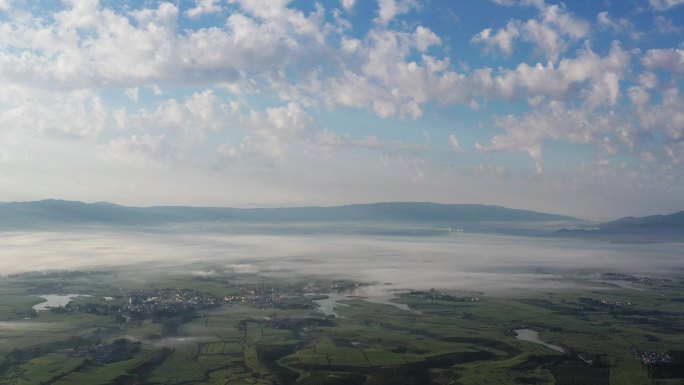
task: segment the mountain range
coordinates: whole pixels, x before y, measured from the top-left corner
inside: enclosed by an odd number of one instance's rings
[[[471,204],[442,204],[422,202],[397,202],[347,205],[330,207],[257,208],[188,207],[184,206],[127,207],[109,203],[86,203],[75,201],[50,200],[28,202],[14,202],[0,204],[0,227],[30,227],[38,225],[61,224],[143,225],[156,225],[174,223],[203,222],[304,222],[331,221],[397,221],[420,222],[530,222],[573,221],[572,217],[494,206]]]
[[[560,237],[602,239],[614,241],[684,241],[684,211],[666,215],[657,215],[642,217],[627,217],[605,223],[589,225],[584,221],[568,216],[508,208],[500,206],[475,204],[442,204],[426,202],[389,202],[365,204],[356,204],[328,207],[251,208],[200,207],[178,206],[132,207],[103,202],[89,203],[51,199],[38,201],[0,203],[0,229],[10,230],[33,229],[45,229],[67,226],[154,226],[192,223],[229,224],[234,223],[247,224],[251,223],[284,225],[293,223],[332,224],[345,222],[368,223],[390,223],[444,226],[448,228],[454,226],[474,232],[489,232],[526,235],[548,235]]]
[[[566,237],[593,238],[598,239],[608,239],[613,241],[628,242],[659,241],[684,241],[684,211],[680,211],[669,215],[656,215],[641,217],[627,217],[594,226],[590,228],[564,229],[557,231],[555,235]]]

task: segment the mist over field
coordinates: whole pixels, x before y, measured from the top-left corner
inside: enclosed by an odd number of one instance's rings
[[[285,235],[250,233],[246,234],[178,229],[135,231],[120,231],[108,229],[99,231],[7,232],[0,237],[0,275],[32,271],[99,269],[129,266],[137,271],[157,272],[171,270],[200,276],[228,273],[275,277],[323,276],[379,283],[385,289],[414,289],[440,288],[491,291],[514,289],[559,288],[573,285],[571,278],[580,274],[583,278],[606,271],[636,274],[673,276],[684,273],[681,267],[681,244],[664,243],[652,244],[617,244],[599,241],[508,236],[488,234],[450,233],[426,236],[399,236],[289,233]]]

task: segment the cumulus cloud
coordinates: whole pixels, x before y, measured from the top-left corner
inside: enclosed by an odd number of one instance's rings
[[[382,140],[371,123],[352,135],[337,127],[324,127],[316,117],[356,108],[393,125],[396,119],[414,119],[429,143],[430,132],[420,119],[447,110],[499,129],[498,135],[482,140],[481,151],[522,151],[531,157],[541,172],[546,139],[591,146],[604,157],[619,153],[655,166],[679,164],[682,135],[680,77],[684,72],[684,51],[679,47],[652,48],[644,42],[610,43],[609,39],[635,33],[635,22],[604,12],[597,13],[590,35],[590,23],[569,10],[575,5],[552,4],[541,0],[495,1],[503,6],[523,6],[530,16],[487,27],[472,37],[469,49],[502,54],[506,60],[495,64],[469,60],[468,52],[453,52],[449,37],[420,16],[418,0],[377,0],[377,14],[342,18],[358,5],[352,0],[330,3],[321,2],[301,11],[289,0],[199,0],[192,2],[148,2],[135,7],[116,7],[105,1],[65,1],[51,16],[25,10],[21,17],[7,17],[0,24],[0,134],[7,136],[64,137],[103,144],[124,158],[149,158],[173,164],[187,156],[199,163],[212,156],[227,162],[280,165],[290,156],[333,156],[336,151],[363,151],[384,154],[387,170],[402,170],[413,182],[428,179],[434,156],[428,144]],[[680,28],[665,14],[653,17],[657,31],[670,34]],[[515,100],[517,113],[489,120],[500,104]],[[664,10],[674,7],[678,2],[661,0],[651,3],[653,9]],[[455,151],[462,147],[455,135],[449,135],[447,145]],[[24,3],[0,0],[0,9],[6,10]],[[204,18],[201,23],[187,20],[225,11],[216,24],[217,16]],[[366,16],[367,28],[355,28],[356,17]]]
[[[667,155],[670,159],[673,164],[680,164],[684,163],[684,141],[679,141],[681,142],[677,142],[669,144],[665,147],[665,151]]]
[[[195,151],[205,143],[207,136],[214,136],[218,133],[236,127],[241,119],[239,102],[219,97],[210,89],[196,92],[182,99],[169,98],[157,102],[153,108],[143,107],[132,109],[120,108],[111,112],[111,116],[118,131],[135,132],[135,134],[117,138],[109,143],[111,159],[127,159],[127,155],[134,155],[136,160],[147,158],[171,164],[175,164],[184,159],[186,154]]]
[[[654,104],[649,103],[650,99],[650,95],[645,87],[638,87],[636,86],[630,89],[630,96],[637,108],[638,116],[641,125],[648,130],[653,131],[663,132],[670,143],[684,141],[684,97],[680,94],[679,89],[675,86],[670,86],[663,91],[660,96],[660,103]]]
[[[195,7],[189,9],[184,13],[190,18],[197,18],[205,14],[209,14],[221,12],[222,8],[219,0],[195,0]]]
[[[291,103],[285,106],[268,108],[263,111],[252,110],[249,114],[241,118],[244,125],[246,134],[239,145],[234,146],[226,142],[220,146],[218,152],[221,159],[231,161],[237,159],[245,159],[249,157],[255,157],[265,163],[269,164],[283,160],[289,148],[303,140],[303,135],[310,127],[312,123],[311,117],[296,103]]]
[[[153,159],[164,162],[175,162],[180,160],[181,156],[178,145],[170,140],[164,135],[135,134],[129,137],[122,137],[114,139],[109,143],[109,156],[122,160],[129,161],[138,161],[141,159]]]
[[[375,20],[382,25],[387,25],[391,20],[400,15],[408,12],[413,9],[419,6],[416,0],[378,0],[378,15]]]
[[[491,28],[486,28],[472,38],[470,43],[477,44],[484,44],[486,52],[491,52],[498,49],[506,55],[511,55],[513,52],[513,48],[514,40],[520,37],[520,32],[518,22],[514,21],[510,21],[505,28],[499,29],[495,34]]]
[[[479,82],[486,88],[506,98],[512,98],[518,96],[546,96],[555,99],[567,99],[579,86],[582,99],[590,106],[615,105],[620,94],[620,82],[628,66],[629,60],[629,54],[621,48],[616,42],[612,47],[610,53],[603,57],[586,47],[576,58],[564,58],[555,66],[551,61],[546,65],[539,63],[533,66],[521,62],[514,70],[503,69],[498,75],[488,71],[480,71],[479,76]]]
[[[249,71],[258,74],[287,67],[299,56],[310,52],[311,44],[322,45],[326,35],[322,11],[309,15],[287,7],[287,2],[271,3],[265,8],[262,2],[245,0],[239,3],[240,8],[228,17],[225,26],[178,31],[178,7],[168,2],[160,2],[156,8],[144,8],[122,13],[103,7],[96,1],[66,3],[67,7],[50,19],[35,18],[29,23],[6,21],[2,30],[4,51],[0,58],[0,79],[10,84],[28,84],[49,87],[83,88],[106,85],[151,85],[166,81],[185,83],[220,81],[231,82],[240,78],[240,71]],[[198,5],[205,11],[218,3],[202,1]]]
[[[415,42],[417,48],[422,52],[426,51],[429,47],[434,45],[438,45],[442,43],[441,39],[433,32],[428,28],[422,26],[418,26],[414,34]]]
[[[211,89],[200,92],[195,92],[183,100],[179,100],[171,98],[158,102],[155,109],[142,108],[128,115],[129,129],[149,130],[155,128],[183,132],[189,135],[186,139],[201,138],[206,131],[216,131],[230,123],[232,117],[236,112],[237,107],[233,102],[219,99]]]
[[[661,15],[654,16],[654,23],[658,31],[662,34],[668,34],[677,33],[681,31],[681,27],[677,26],[672,20],[665,17]]]
[[[632,28],[631,24],[628,19],[622,18],[614,19],[610,16],[608,12],[604,11],[597,14],[597,21],[600,27],[611,29],[615,32],[620,32],[628,30]]]
[[[651,69],[662,68],[666,69],[678,75],[684,74],[684,49],[676,48],[672,48],[668,49],[649,49],[641,60],[644,66]]]
[[[649,0],[649,3],[652,8],[659,11],[664,11],[681,5],[684,4],[684,0]]]
[[[461,148],[458,140],[454,134],[450,134],[448,138],[449,140],[449,145],[452,151],[457,152],[459,152]]]
[[[128,86],[127,96],[135,98],[131,90],[144,85],[152,88],[157,96],[162,92],[156,84],[169,82],[185,84],[209,83],[217,80],[233,93],[250,92],[273,88],[281,100],[309,106],[322,102],[329,108],[340,106],[369,109],[381,117],[399,116],[417,118],[423,115],[424,105],[431,102],[446,104],[471,102],[478,95],[491,95],[491,84],[506,98],[524,89],[534,94],[535,86],[528,81],[531,74],[544,71],[530,71],[522,64],[514,71],[503,71],[498,79],[486,79],[487,69],[477,71],[470,77],[453,70],[449,59],[425,54],[429,48],[442,45],[442,39],[426,26],[418,25],[413,32],[374,28],[362,39],[341,36],[339,52],[325,42],[330,31],[320,7],[310,14],[288,7],[287,0],[266,4],[255,0],[231,0],[238,8],[228,16],[225,26],[178,31],[178,9],[172,4],[163,2],[154,8],[136,10],[123,14],[102,7],[95,1],[67,7],[43,33],[51,39],[41,46],[52,47],[49,54],[11,54],[0,57],[0,76],[9,82],[54,84],[54,80],[66,87],[88,87],[101,85]],[[584,36],[584,25],[562,7],[538,2],[526,2],[539,9],[540,17],[527,23],[511,22],[506,30],[515,35],[546,26],[563,35],[573,38]],[[378,3],[382,19],[386,21],[417,6],[415,1],[382,1]],[[512,52],[513,37],[505,37],[498,34],[481,34],[476,41],[490,41],[505,52]],[[605,96],[611,104],[617,94],[614,86],[618,77],[606,73],[602,81],[607,90]],[[10,28],[11,47],[18,48],[35,44],[21,36],[30,35]],[[561,93],[576,83],[568,79],[564,84],[555,83],[560,91],[552,90],[548,93]],[[316,59],[330,66],[326,69],[305,66]],[[597,85],[588,98],[602,104]],[[70,33],[73,39],[56,45],[63,33]],[[84,28],[91,32],[82,36],[76,32]],[[297,84],[293,84],[291,76],[299,76]],[[320,57],[312,58],[313,52],[321,52]]]
[[[353,10],[356,0],[341,0],[342,7],[347,11],[349,11]]]
[[[420,26],[412,33],[390,30],[371,30],[363,41],[358,41],[354,46],[354,60],[337,75],[328,78],[326,82],[320,82],[319,92],[323,91],[325,104],[331,108],[338,106],[361,108],[370,108],[374,113],[383,118],[397,115],[417,119],[423,115],[423,105],[432,101],[438,101],[442,103],[463,103],[469,101],[472,89],[468,85],[467,77],[450,69],[451,64],[448,58],[438,58],[422,52],[431,46],[441,43],[441,39],[429,29]],[[420,60],[410,60],[410,55],[419,53]]]
[[[516,4],[536,7],[539,12],[538,17],[523,21],[515,19],[509,21],[505,27],[498,29],[494,34],[492,28],[488,28],[473,36],[471,42],[477,44],[485,44],[485,51],[491,51],[495,48],[500,49],[504,54],[509,55],[513,52],[513,42],[520,38],[531,43],[549,60],[556,61],[562,53],[568,49],[570,41],[575,41],[587,37],[589,30],[589,23],[584,20],[573,15],[562,4],[549,5],[541,1],[524,1],[517,3],[504,1],[498,3],[509,6]]]
[[[137,102],[139,99],[139,88],[137,87],[130,87],[132,88],[127,88],[124,93],[125,96],[131,100]]]
[[[59,95],[50,95],[45,97],[31,96],[21,96],[16,93],[10,103],[0,110],[0,125],[6,130],[11,130],[25,134],[35,133],[51,137],[61,137],[91,140],[95,139],[98,135],[107,125],[110,114],[101,97],[91,92],[83,91],[75,91]]]
[[[493,136],[489,147],[481,146],[480,151],[517,151],[527,153],[534,162],[538,173],[542,172],[543,166],[542,162],[544,141],[548,139],[561,140],[573,143],[587,143],[595,145],[607,153],[612,154],[616,153],[618,146],[629,147],[633,146],[633,127],[629,124],[614,116],[597,114],[585,109],[569,109],[560,102],[552,102],[545,109],[533,111],[521,117],[510,115],[497,118],[496,122],[497,126],[504,130],[505,134]]]

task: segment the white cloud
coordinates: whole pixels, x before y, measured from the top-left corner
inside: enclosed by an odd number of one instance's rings
[[[542,21],[538,21],[533,19],[527,21],[522,28],[523,32],[522,37],[526,40],[536,43],[547,58],[554,61],[558,59],[559,55],[567,49],[569,43],[564,39],[577,40],[586,37],[589,31],[589,23],[572,15],[563,7],[559,5],[547,5],[541,8]]]
[[[643,65],[649,69],[664,68],[676,74],[684,74],[684,49],[674,48],[668,49],[649,49],[642,59]]]
[[[500,29],[494,34],[492,34],[492,29],[488,28],[483,30],[471,38],[471,43],[476,44],[485,44],[485,51],[490,52],[496,48],[502,51],[506,55],[511,55],[513,52],[513,48],[514,40],[520,36],[520,32],[518,22],[514,21],[510,21],[505,28]]]
[[[124,91],[124,95],[131,100],[137,102],[139,99],[139,87],[130,87],[132,88],[128,88]]]
[[[461,148],[458,140],[454,134],[450,134],[448,138],[449,140],[449,145],[452,151],[457,152],[459,152]]]
[[[356,0],[341,0],[342,8],[343,6],[344,10],[349,11],[353,10]]]
[[[660,11],[664,11],[677,6],[684,4],[684,0],[649,0],[649,2],[650,6],[656,10]]]
[[[54,137],[78,138],[90,140],[94,139],[106,128],[109,117],[109,113],[101,98],[91,92],[81,91],[77,91],[54,96],[48,95],[43,97],[23,96],[16,94],[10,104],[5,104],[0,110],[0,125],[3,129],[26,134],[33,133]]]
[[[670,144],[666,146],[665,151],[667,155],[670,159],[673,164],[680,164],[684,163],[684,141],[681,141]]]
[[[193,143],[203,142],[207,133],[219,131],[229,126],[237,120],[238,107],[233,102],[217,97],[212,90],[205,90],[200,92],[196,92],[181,100],[171,98],[163,100],[157,103],[156,108],[152,109],[142,108],[130,113],[120,114],[118,120],[126,123],[125,129],[143,131],[162,131],[183,138],[182,142]]]
[[[326,57],[325,35],[331,31],[327,26],[322,7],[309,15],[287,7],[287,2],[276,2],[242,1],[238,10],[232,12],[225,25],[213,27],[178,31],[178,8],[169,2],[160,2],[156,8],[142,8],[123,13],[101,6],[98,1],[68,2],[66,9],[49,18],[34,17],[31,21],[7,20],[0,31],[4,49],[0,59],[0,78],[4,83],[47,88],[61,87],[71,89],[107,86],[151,86],[169,81],[182,84],[211,83],[220,82],[233,83],[251,75],[256,77],[267,76],[269,72],[293,68],[300,58],[309,58],[312,52],[320,52],[321,59]]]
[[[654,16],[654,23],[658,31],[662,34],[671,34],[680,32],[682,30],[681,27],[677,26],[672,20],[665,17],[661,15]]]
[[[118,86],[128,88],[147,86],[158,96],[162,93],[158,84],[203,84],[219,82],[225,89],[237,94],[266,91],[275,93],[286,102],[296,101],[303,106],[313,106],[321,102],[330,108],[341,106],[368,108],[381,117],[400,116],[418,118],[422,116],[424,105],[431,102],[443,104],[467,103],[479,95],[493,95],[490,89],[494,79],[485,84],[478,69],[472,77],[452,71],[449,59],[422,54],[417,61],[416,55],[442,43],[442,39],[427,27],[417,26],[413,33],[373,28],[362,40],[341,35],[340,49],[325,43],[331,27],[325,24],[324,10],[320,7],[308,14],[287,7],[288,1],[268,2],[253,0],[230,0],[239,7],[227,18],[225,26],[177,31],[178,10],[173,4],[161,3],[155,8],[132,11],[126,15],[98,6],[96,2],[66,9],[60,20],[70,20],[46,25],[52,40],[42,44],[53,48],[54,53],[44,56],[11,54],[0,58],[0,77],[10,83],[42,83],[53,87],[56,80],[65,87]],[[566,31],[573,31],[574,19],[564,14],[564,9],[538,4],[544,22]],[[384,4],[398,12],[410,11],[418,3],[402,1]],[[615,76],[606,74],[603,84],[609,86],[609,99],[615,96]],[[82,37],[66,25],[95,26]],[[507,97],[506,83],[513,79],[498,77],[499,91]],[[57,38],[64,30],[71,31],[73,40],[62,42]],[[54,56],[75,58],[62,60],[56,66]],[[14,31],[12,41],[19,39],[20,31]],[[521,81],[531,94],[536,91]],[[312,62],[322,63],[319,68],[311,67]],[[565,87],[573,87],[570,80]]]
[[[638,81],[640,85],[647,89],[652,89],[658,86],[658,79],[656,75],[654,73],[650,72],[646,72],[638,76]]]
[[[417,48],[422,52],[426,51],[430,47],[434,45],[440,45],[442,42],[440,38],[433,32],[428,28],[422,26],[418,26],[414,34],[415,42]]]
[[[418,4],[416,0],[378,0],[378,15],[375,21],[382,25],[387,25],[391,20],[400,15],[407,13],[412,9],[417,8]]]
[[[564,5],[557,5],[547,5],[542,8],[542,17],[545,24],[555,26],[561,34],[565,35],[574,39],[578,39],[586,37],[588,35],[590,26],[588,22],[573,15],[572,13],[568,12]]]
[[[240,156],[256,156],[268,162],[282,161],[285,157],[290,146],[302,140],[302,134],[312,125],[312,118],[297,104],[291,103],[282,107],[267,108],[264,112],[252,111],[245,120],[247,133],[239,147]]]
[[[219,147],[217,151],[221,160],[224,161],[229,161],[235,158],[238,154],[238,150],[233,146],[228,143],[224,143],[219,146]]]
[[[633,87],[635,93],[645,94],[645,96],[638,95],[643,99],[637,98],[632,99],[637,107],[638,116],[642,126],[651,131],[663,132],[666,136],[670,143],[684,141],[684,97],[680,94],[679,89],[675,86],[671,86],[662,91],[659,104],[649,104],[649,95],[644,88]]]
[[[495,48],[499,49],[506,55],[512,55],[514,41],[519,38],[534,44],[537,48],[547,59],[555,61],[568,49],[569,41],[575,41],[587,37],[589,32],[589,23],[573,15],[562,5],[549,5],[541,1],[523,1],[519,2],[497,1],[498,4],[510,6],[515,4],[536,7],[539,11],[539,16],[524,22],[516,19],[510,20],[504,28],[500,28],[496,33],[492,33],[494,29],[488,28],[483,30],[471,39],[471,43],[483,43],[487,52]]]
[[[334,151],[342,149],[356,149],[380,152],[383,156],[394,155],[404,153],[418,154],[426,153],[429,149],[430,136],[428,132],[423,132],[423,136],[425,144],[406,143],[402,141],[383,141],[373,134],[364,138],[357,139],[346,133],[341,134],[326,129],[317,131],[314,137],[314,140],[308,143],[307,151],[320,154],[327,156],[331,155]]]
[[[611,29],[615,32],[620,32],[632,29],[631,22],[627,19],[623,18],[615,19],[611,18],[608,12],[604,11],[597,14],[597,21],[600,26]]]
[[[353,51],[354,56],[340,73],[322,81],[316,77],[317,93],[324,95],[324,103],[330,108],[341,106],[360,108],[368,108],[384,119],[396,115],[417,118],[423,114],[422,106],[431,101],[437,101],[441,103],[463,103],[469,101],[471,89],[466,76],[449,70],[450,64],[448,58],[440,59],[423,53],[419,60],[409,59],[410,55],[442,40],[432,32],[426,28],[418,27],[414,33],[386,30],[371,30],[364,40],[354,42]]]
[[[195,7],[189,9],[184,13],[190,18],[197,18],[203,15],[207,14],[218,13],[222,11],[221,2],[220,0],[195,0]]]
[[[150,90],[152,91],[155,96],[160,96],[164,94],[164,93],[159,85],[153,84],[149,86]]]
[[[523,63],[519,64],[514,70],[503,69],[498,76],[493,76],[491,71],[480,72],[478,81],[484,89],[488,89],[506,98],[534,96],[546,96],[555,99],[566,99],[572,96],[573,91],[580,86],[580,96],[589,106],[616,105],[620,92],[620,83],[629,64],[629,54],[621,48],[619,44],[614,43],[609,54],[603,57],[597,54],[588,48],[583,49],[576,58],[564,58],[556,66],[550,61],[546,66],[539,63],[534,66]]]
[[[312,37],[319,43],[324,43],[324,32],[321,27],[324,22],[324,14],[325,10],[319,5],[313,13],[308,16],[301,11],[288,7],[289,0],[273,0],[269,1],[257,0],[229,0],[229,3],[239,3],[242,9],[247,13],[252,15],[269,28],[261,32],[267,32],[279,34],[278,37],[286,39],[290,44],[298,42],[294,38],[297,36],[307,36]],[[251,40],[257,37],[250,36]]]
[[[360,40],[353,38],[349,38],[345,37],[342,39],[341,46],[342,50],[348,53],[352,53],[356,51],[361,45],[361,44]]]
[[[598,147],[608,154],[615,154],[619,146],[630,148],[633,144],[633,127],[615,116],[598,114],[585,109],[568,109],[564,104],[557,102],[552,102],[544,109],[536,110],[519,117],[511,115],[495,119],[497,126],[504,130],[505,134],[493,136],[489,147],[480,146],[479,151],[514,151],[525,152],[534,160],[536,169],[539,174],[543,170],[543,146],[546,139],[561,140],[572,143],[582,143],[591,144]]]
[[[443,150],[465,149],[461,136],[442,134],[442,150],[429,144],[440,129],[427,126],[447,115],[474,121],[473,129],[490,137],[475,146],[481,151],[506,151],[527,153],[541,173],[548,141],[560,142],[590,176],[619,168],[622,158],[631,162],[615,179],[653,173],[650,183],[682,175],[684,124],[680,79],[684,69],[682,47],[667,46],[671,39],[657,41],[658,34],[639,41],[606,46],[612,33],[635,34],[632,22],[607,13],[597,14],[590,34],[589,23],[570,11],[576,4],[552,5],[540,0],[498,0],[503,5],[522,5],[531,16],[480,29],[471,42],[488,53],[502,53],[506,59],[481,65],[466,52],[454,52],[455,44],[423,13],[401,16],[419,10],[419,1],[378,1],[378,13],[345,18],[346,12],[360,11],[357,1],[321,2],[297,9],[301,2],[283,0],[245,0],[180,2],[148,1],[125,6],[91,0],[61,2],[59,13],[36,12],[23,1],[0,0],[0,8],[13,7],[0,26],[0,160],[15,162],[25,156],[58,161],[65,153],[85,159],[107,147],[110,156],[136,174],[139,165],[125,165],[126,161],[157,160],[144,165],[156,173],[170,165],[185,167],[187,176],[207,172],[203,184],[217,176],[207,169],[215,162],[240,166],[222,171],[251,173],[264,164],[278,167],[268,172],[279,184],[304,162],[309,179],[344,179],[358,171],[359,186],[367,186],[371,171],[394,182],[392,189],[408,180],[453,191],[444,169],[464,167],[445,160]],[[312,116],[357,113],[346,108],[368,111],[352,121],[365,123],[352,134],[318,126]],[[414,142],[383,141],[377,126],[415,125]],[[466,174],[501,175],[500,158],[478,153],[484,166],[465,169]],[[653,27],[667,34],[679,28],[674,16],[655,14]],[[511,101],[517,114],[494,119],[497,135],[489,134],[490,117]],[[206,17],[200,24],[187,18],[228,10],[225,16]],[[55,155],[47,156],[33,142],[53,145]],[[377,122],[375,117],[419,119],[413,123],[390,121]],[[670,8],[677,4],[659,0],[657,7]],[[328,165],[340,166],[348,174],[332,172]],[[366,160],[384,155],[381,166]],[[357,28],[358,18],[376,19]],[[354,199],[367,199],[365,193],[355,192]],[[581,144],[582,151],[574,152],[573,143]],[[364,153],[363,160],[346,154]],[[517,172],[507,169],[506,179]],[[455,171],[451,179],[461,181]],[[454,195],[434,195],[446,199]]]
[[[137,162],[143,159],[155,159],[164,162],[175,162],[180,160],[180,153],[177,145],[171,141],[164,135],[135,134],[130,137],[122,137],[112,140],[109,145],[109,152],[108,156],[121,160]]]

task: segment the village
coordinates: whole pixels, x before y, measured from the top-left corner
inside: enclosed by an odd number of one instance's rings
[[[422,291],[412,290],[405,294],[405,296],[424,299],[439,300],[443,301],[462,302],[478,302],[480,297],[457,296],[438,291],[434,289],[430,289],[429,291]]]
[[[49,307],[50,311],[58,313],[75,313],[79,312],[105,316],[114,314],[119,322],[159,317],[167,317],[187,314],[199,309],[215,307],[220,305],[220,301],[211,295],[188,289],[162,289],[140,290],[129,290],[119,289],[122,293],[120,297],[125,299],[125,304],[115,303],[110,304],[96,302],[81,304],[68,303],[64,306]]]
[[[278,289],[271,287],[252,287],[244,286],[239,289],[239,294],[224,297],[223,302],[227,304],[249,304],[258,308],[297,309],[305,309],[312,306],[311,301],[300,294],[282,289]]]
[[[672,363],[672,358],[667,353],[657,352],[642,351],[632,348],[631,351],[632,356],[638,361],[642,362],[642,364],[646,365],[658,363]]]

